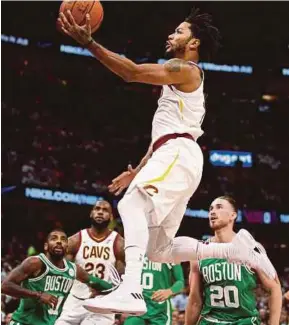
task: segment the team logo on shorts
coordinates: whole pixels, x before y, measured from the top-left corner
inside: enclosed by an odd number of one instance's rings
[[[154,186],[149,184],[147,185],[146,185],[142,188],[146,191],[148,195],[152,197],[153,195],[158,193],[159,192],[158,188],[157,188]]]
[[[73,269],[69,269],[69,271],[68,272],[71,277],[72,277],[76,274],[75,273]]]

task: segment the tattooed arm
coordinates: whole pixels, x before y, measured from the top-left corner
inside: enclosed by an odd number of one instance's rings
[[[124,80],[128,82],[136,82],[157,85],[192,85],[193,89],[198,87],[201,78],[199,69],[190,65],[186,61],[175,58],[163,65],[157,64],[143,64],[139,65],[128,59],[107,49],[95,41],[91,36],[91,32],[90,19],[89,14],[86,18],[86,24],[82,26],[77,25],[70,11],[65,14],[61,13],[60,14],[58,21],[63,32],[73,38],[79,43],[83,45],[94,55],[97,60],[114,73],[119,76]]]

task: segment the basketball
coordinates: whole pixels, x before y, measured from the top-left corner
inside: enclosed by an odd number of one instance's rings
[[[65,14],[67,10],[70,10],[72,15],[74,18],[77,24],[81,26],[85,24],[86,18],[86,14],[90,15],[91,28],[91,32],[94,33],[100,26],[102,22],[104,14],[102,4],[98,1],[63,1],[60,7],[60,12],[63,12]]]

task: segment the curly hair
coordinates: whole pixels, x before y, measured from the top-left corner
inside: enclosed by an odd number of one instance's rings
[[[191,28],[192,36],[199,39],[200,41],[199,54],[202,59],[210,59],[216,52],[220,46],[220,42],[221,36],[219,31],[216,27],[212,25],[212,16],[207,13],[200,13],[200,9],[196,8],[192,8],[190,15],[185,19],[185,22],[189,23]]]

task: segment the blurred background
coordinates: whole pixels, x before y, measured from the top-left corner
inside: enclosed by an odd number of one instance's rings
[[[137,164],[145,153],[150,141],[151,122],[160,92],[160,87],[138,84],[127,84],[104,68],[84,50],[71,40],[57,32],[55,26],[60,2],[14,2],[2,2],[1,48],[2,52],[2,200],[2,257],[1,278],[28,255],[41,252],[45,235],[52,227],[63,227],[69,235],[89,225],[88,217],[93,204],[99,198],[108,199],[114,206],[115,221],[112,226],[123,232],[116,208],[119,199],[108,194],[107,187],[111,180],[126,168],[128,163]],[[108,48],[139,63],[152,63],[163,62],[166,38],[188,14],[193,5],[211,14],[222,35],[222,48],[212,61],[200,63],[205,72],[205,90],[207,98],[207,111],[203,126],[205,133],[198,141],[202,148],[205,160],[202,182],[189,205],[178,234],[204,239],[211,235],[207,218],[208,205],[217,196],[227,194],[235,197],[239,204],[239,212],[236,229],[243,227],[249,230],[265,247],[280,275],[284,292],[289,289],[289,153],[288,149],[289,131],[289,4],[284,2],[103,2],[105,16],[101,27],[94,38]],[[2,295],[2,323],[17,304],[16,300]],[[263,324],[268,324],[267,295],[260,289],[258,295]],[[181,305],[176,305],[176,324],[183,324]],[[288,324],[288,307],[284,301],[282,324]],[[185,305],[187,290],[181,297]],[[185,274],[188,275],[188,266],[184,265]]]

